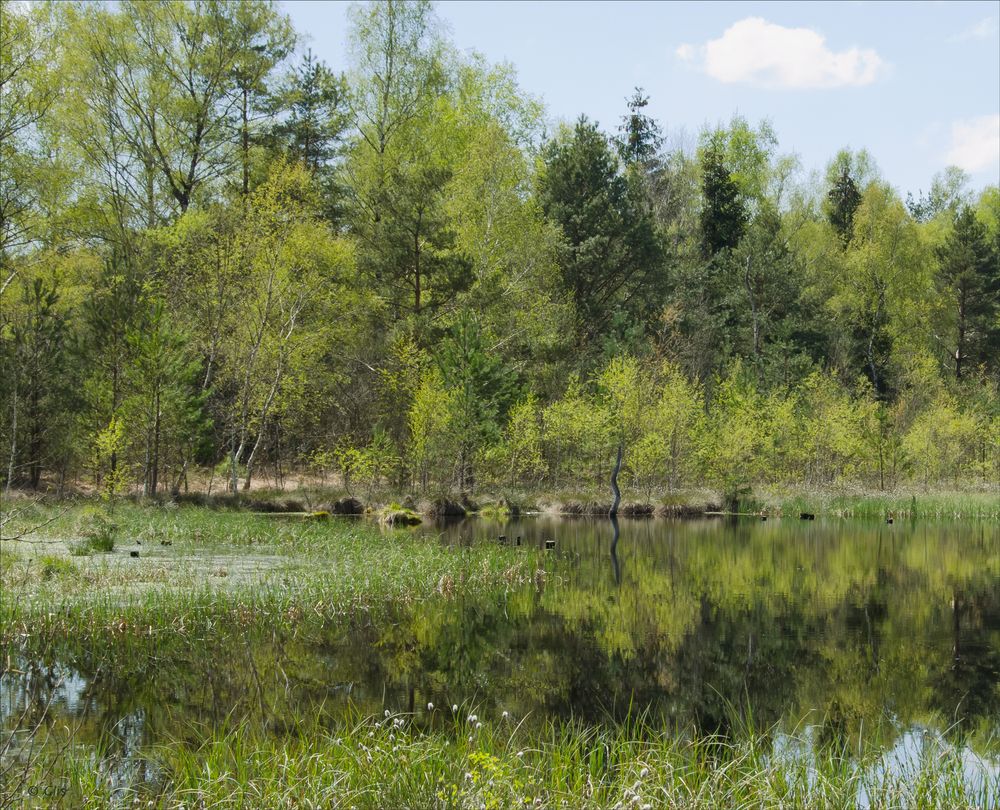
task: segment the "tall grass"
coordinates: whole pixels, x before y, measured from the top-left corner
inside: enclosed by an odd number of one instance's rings
[[[886,808],[991,807],[1000,801],[998,770],[984,763],[972,774],[960,751],[940,741],[926,748],[918,762],[890,769],[877,751],[851,757],[837,750],[775,745],[775,733],[744,729],[736,740],[713,737],[690,738],[638,721],[618,727],[586,726],[570,722],[528,727],[512,718],[479,718],[467,710],[441,706],[418,713],[352,720],[337,730],[297,729],[282,737],[267,736],[243,726],[209,732],[194,746],[180,740],[158,746],[147,753],[162,778],[152,783],[124,788],[92,765],[93,752],[78,750],[68,756],[60,774],[68,788],[62,806],[88,808],[123,806],[224,810],[250,808],[512,808],[516,807],[577,808],[845,808],[863,806]]]
[[[772,508],[778,507],[785,516],[796,516],[803,512],[851,518],[872,519],[884,519],[890,516],[896,519],[977,519],[1000,520],[1000,493],[878,493],[843,495],[826,492],[763,496],[764,501]]]

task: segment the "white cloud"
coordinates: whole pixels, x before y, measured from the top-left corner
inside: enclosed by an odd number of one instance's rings
[[[789,28],[768,22],[760,17],[750,17],[733,24],[718,38],[699,46],[683,44],[675,51],[679,59],[697,65],[710,76],[724,83],[746,83],[765,87],[803,89],[867,85],[875,81],[887,66],[874,50],[854,47],[840,52],[829,50],[821,33],[808,28]]]
[[[691,44],[681,44],[676,50],[676,56],[683,61],[691,61],[695,58],[696,50]]]
[[[952,122],[950,148],[945,157],[946,162],[970,172],[975,172],[1000,165],[1000,113]]]
[[[978,40],[995,38],[998,32],[998,25],[997,18],[992,16],[985,18],[976,24],[961,32],[950,37],[948,41],[953,43],[971,40]]]

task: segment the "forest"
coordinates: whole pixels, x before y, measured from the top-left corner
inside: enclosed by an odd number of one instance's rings
[[[630,497],[650,502],[694,486],[729,492],[766,484],[893,491],[899,488],[998,491],[1000,475],[1000,188],[975,189],[957,167],[935,174],[927,191],[893,189],[865,149],[843,149],[819,172],[807,172],[769,124],[719,110],[719,122],[688,138],[649,116],[645,91],[623,86],[620,121],[551,123],[543,104],[519,86],[514,68],[456,48],[431,3],[390,1],[349,8],[348,70],[340,75],[314,56],[278,5],[258,0],[23,4],[0,0],[0,477],[4,488],[152,495],[202,489],[236,492],[304,475],[359,495],[583,491],[605,486],[619,446],[625,451],[622,482]]]

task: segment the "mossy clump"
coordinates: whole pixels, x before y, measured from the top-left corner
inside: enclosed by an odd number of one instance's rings
[[[379,522],[384,525],[389,526],[411,526],[420,524],[422,521],[422,516],[413,510],[396,503],[391,503],[379,511]]]

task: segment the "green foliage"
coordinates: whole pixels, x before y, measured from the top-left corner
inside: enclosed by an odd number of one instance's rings
[[[210,486],[250,489],[267,477],[279,488],[302,467],[324,485],[445,493],[486,487],[603,489],[619,443],[624,444],[623,484],[651,501],[687,487],[803,484],[827,487],[997,487],[997,384],[1000,350],[1000,190],[975,190],[954,166],[933,177],[929,193],[903,203],[864,151],[838,151],[818,182],[800,180],[769,123],[734,118],[700,133],[696,148],[686,147],[649,115],[650,98],[637,87],[616,134],[584,118],[546,137],[544,105],[519,87],[514,67],[457,50],[429,2],[378,2],[349,9],[349,70],[338,76],[307,51],[293,63],[297,35],[278,6],[263,1],[89,4],[0,3],[5,24],[0,31],[0,209],[0,439],[3,485],[64,492],[90,471],[109,500]],[[948,447],[948,461],[932,458],[936,444]]]
[[[94,552],[109,553],[114,550],[115,542],[120,530],[119,524],[109,515],[96,513],[89,518],[82,533],[82,544],[78,547],[78,552]]]
[[[572,295],[576,310],[578,340],[583,344],[591,343],[607,333],[617,311],[626,313],[630,321],[645,322],[658,309],[663,291],[662,250],[653,223],[644,206],[638,191],[621,171],[607,138],[595,124],[582,117],[573,128],[562,131],[543,151],[544,168],[538,178],[538,195],[544,214],[561,228],[563,240],[560,258],[563,282]]]
[[[76,567],[72,562],[62,557],[47,555],[39,559],[40,567],[40,578],[44,581],[68,579],[74,577],[77,573]]]
[[[953,339],[947,346],[954,359],[956,379],[961,379],[964,366],[984,365],[994,374],[1000,367],[1000,320],[1000,255],[988,242],[986,227],[978,220],[974,209],[965,205],[955,216],[953,229],[938,250],[939,267],[938,274],[939,285],[945,297],[945,306],[949,312]]]
[[[845,243],[849,240],[853,231],[853,225],[854,215],[861,201],[861,194],[846,166],[827,195],[828,205],[828,215],[830,222]]]
[[[361,448],[343,447],[336,449],[335,456],[345,489],[352,495],[356,491],[368,502],[377,489],[398,470],[401,461],[395,454],[392,442],[384,431],[377,431],[369,444]]]
[[[701,154],[702,193],[704,201],[700,220],[702,251],[704,257],[709,260],[725,250],[734,248],[740,241],[748,219],[748,213],[744,205],[739,186],[726,162],[726,155],[718,137],[713,137]]]
[[[455,391],[446,388],[441,372],[436,368],[430,368],[424,374],[408,414],[410,441],[408,451],[411,467],[422,491],[427,491],[432,484],[440,486],[446,491],[452,487],[454,466],[457,460],[459,440],[453,427],[457,396]]]
[[[463,313],[440,345],[436,357],[442,382],[451,393],[451,410],[450,429],[457,434],[458,454],[458,488],[463,492],[473,479],[472,463],[480,449],[497,440],[510,407],[516,396],[516,379],[500,358],[489,350],[484,332],[477,319],[470,313]]]

